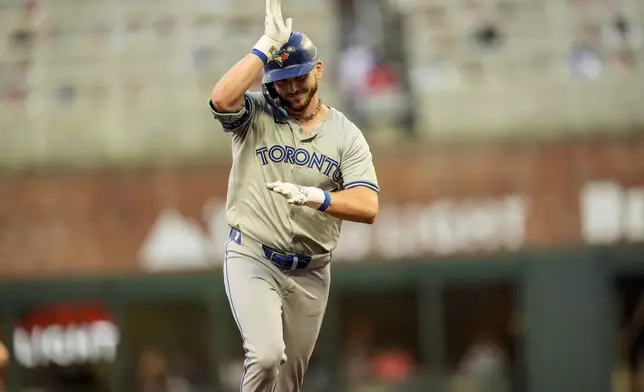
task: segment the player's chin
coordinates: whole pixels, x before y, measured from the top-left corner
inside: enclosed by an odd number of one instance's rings
[[[288,105],[291,110],[295,112],[302,112],[306,110],[308,106],[308,104],[305,99],[298,99],[296,100],[290,100],[288,101]]]
[[[293,112],[300,113],[304,113],[306,110],[308,106],[309,105],[300,104],[302,105],[297,105],[291,106]]]

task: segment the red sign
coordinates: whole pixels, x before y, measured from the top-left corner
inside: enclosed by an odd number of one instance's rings
[[[50,364],[55,364],[59,366],[66,366],[104,361],[111,362],[115,360],[119,338],[119,331],[108,311],[101,304],[57,304],[55,305],[33,309],[20,320],[14,329],[14,345],[15,357],[19,364],[28,368],[46,366]]]

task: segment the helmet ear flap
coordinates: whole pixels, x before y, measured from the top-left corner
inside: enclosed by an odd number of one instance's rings
[[[273,83],[265,83],[267,84],[263,84],[263,89],[266,94],[268,94],[268,97],[272,99],[273,100],[278,100],[279,96],[275,88]]]
[[[273,84],[274,83],[266,83],[262,85],[262,91],[265,98],[269,104],[270,104],[280,117],[285,118],[289,116],[285,109],[282,108],[280,104],[280,98]]]

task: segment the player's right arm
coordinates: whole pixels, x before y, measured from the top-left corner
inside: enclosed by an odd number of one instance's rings
[[[292,19],[283,19],[281,8],[281,0],[266,0],[265,32],[255,45],[251,52],[233,66],[216,84],[211,94],[209,101],[210,108],[215,117],[220,121],[226,130],[234,131],[248,124],[253,110],[253,101],[247,92],[259,75],[263,67],[288,40],[291,33]]]
[[[210,100],[212,108],[219,113],[235,113],[240,111],[245,105],[244,95],[257,78],[263,68],[264,64],[260,58],[256,55],[251,53],[247,55],[230,69],[216,84],[211,94]]]

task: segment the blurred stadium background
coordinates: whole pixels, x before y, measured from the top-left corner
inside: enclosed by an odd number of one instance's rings
[[[326,320],[303,391],[390,392],[635,392],[640,371],[644,270],[644,0],[284,0],[284,13],[318,44],[327,68],[320,96],[345,112],[362,128],[372,147],[381,185],[381,215],[373,227],[347,224],[334,260],[332,292]],[[264,28],[262,0],[0,0],[0,328],[12,360],[2,371],[3,390],[27,392],[201,392],[238,390],[242,359],[240,339],[231,318],[220,277],[222,248],[227,232],[223,212],[231,143],[208,112],[206,101],[217,78],[250,49]]]

